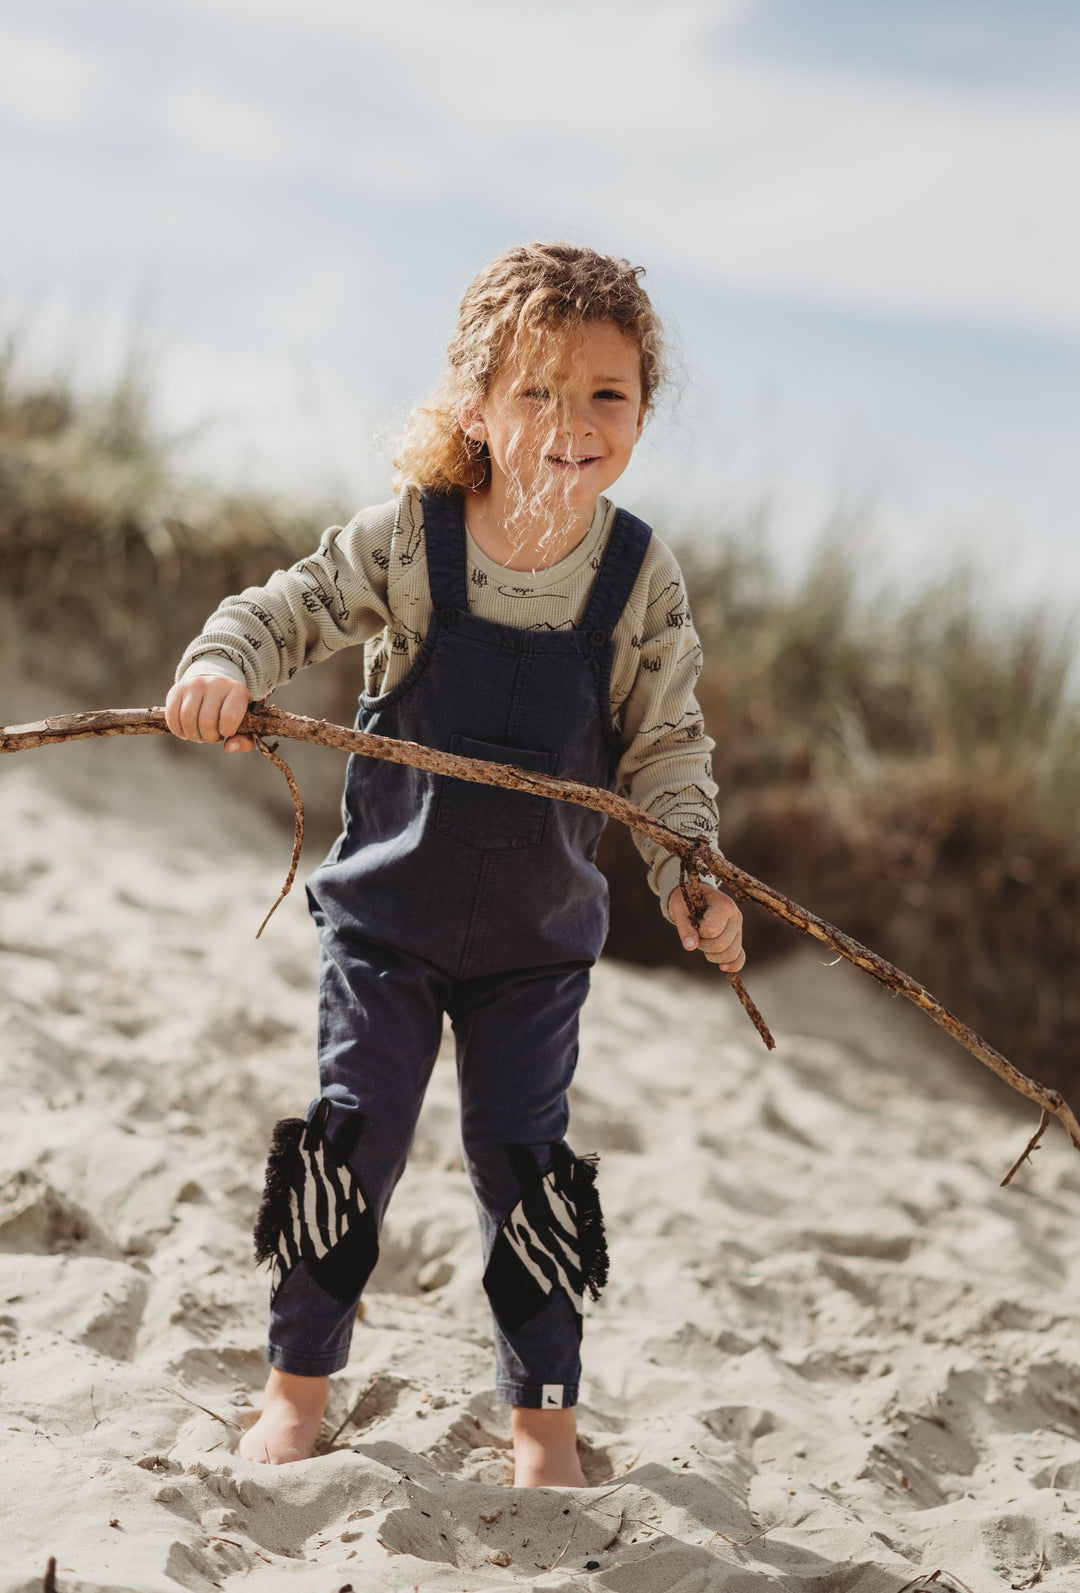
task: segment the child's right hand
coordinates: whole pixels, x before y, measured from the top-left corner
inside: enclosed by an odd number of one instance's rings
[[[231,678],[214,676],[196,676],[175,684],[168,693],[165,705],[166,720],[170,732],[179,738],[202,742],[214,742],[224,739],[225,752],[251,751],[254,744],[252,738],[235,734],[246,713],[251,700],[251,694],[245,685]]]

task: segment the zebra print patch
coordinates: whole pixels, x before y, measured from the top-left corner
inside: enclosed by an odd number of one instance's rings
[[[483,1284],[500,1325],[511,1331],[538,1314],[555,1289],[562,1289],[574,1308],[579,1335],[582,1328],[584,1293],[596,1301],[607,1279],[607,1257],[602,1218],[595,1188],[596,1157],[576,1158],[563,1142],[551,1146],[552,1171],[542,1176],[534,1155],[520,1146],[513,1151],[522,1185],[522,1197],[500,1227],[484,1275]]]
[[[254,1230],[256,1260],[272,1265],[272,1297],[301,1259],[316,1282],[343,1305],[357,1299],[376,1262],[379,1249],[374,1217],[348,1161],[326,1132],[331,1103],[323,1097],[306,1123],[301,1119],[287,1119],[276,1124],[267,1166],[265,1189]]]

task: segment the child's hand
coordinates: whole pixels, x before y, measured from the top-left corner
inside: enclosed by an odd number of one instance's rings
[[[675,889],[668,898],[668,912],[686,950],[701,949],[707,960],[717,965],[724,972],[738,972],[745,964],[745,955],[742,948],[742,914],[733,899],[708,883],[701,882],[707,907],[699,928],[695,929],[681,887]]]
[[[251,695],[246,686],[231,678],[212,676],[197,676],[173,685],[166,698],[165,711],[168,728],[176,737],[202,742],[213,742],[224,739],[226,752],[250,751],[254,743],[250,737],[235,735],[251,701]]]

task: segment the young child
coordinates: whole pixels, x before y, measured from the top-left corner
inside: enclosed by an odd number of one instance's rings
[[[635,802],[687,835],[714,837],[716,819],[707,740],[693,693],[701,661],[677,562],[649,528],[602,497],[626,468],[662,379],[661,327],[634,267],[586,248],[554,243],[513,248],[498,256],[466,290],[442,389],[412,417],[401,447],[399,497],[327,532],[313,555],[222,604],[183,658],[165,710],[173,734],[247,751],[252,741],[236,734],[249,703],[343,646],[365,643],[365,683],[358,723],[366,730],[626,791]],[[592,1160],[576,1158],[566,1145],[567,1093],[576,1066],[579,1011],[607,929],[607,888],[593,861],[604,819],[574,806],[354,756],[348,765],[343,832],[307,888],[320,939],[319,1096],[308,1118],[277,1125],[256,1236],[258,1254],[273,1262],[268,1383],[261,1416],[240,1440],[242,1456],[280,1463],[312,1454],[333,1373],[346,1363],[358,1299],[376,1261],[381,1219],[405,1163],[447,1012],[456,1036],[464,1155],[479,1209],[500,1396],[512,1405],[516,1485],[583,1486],[575,1428],[583,1295],[602,1286],[607,1268]],[[742,968],[741,915],[732,900],[707,884],[707,912],[696,930],[678,885],[678,859],[639,841],[653,887],[684,945],[731,972]]]

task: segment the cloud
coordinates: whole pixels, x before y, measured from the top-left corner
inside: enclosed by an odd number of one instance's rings
[[[28,128],[46,131],[68,129],[77,125],[87,114],[100,78],[100,68],[90,53],[48,32],[10,27],[0,27],[0,116]]]
[[[902,76],[957,85],[994,85],[1024,88],[1043,97],[1052,92],[1075,91],[1080,74],[1080,11],[1073,0],[1027,0],[1020,6],[1013,0],[905,0],[903,5],[862,0],[818,0],[810,7],[802,0],[758,0],[747,6],[734,31],[725,26],[717,31],[721,48],[735,42],[739,50],[763,59],[850,67],[882,77]]]
[[[306,140],[297,136],[300,130],[285,128],[269,106],[206,78],[187,77],[168,87],[155,111],[155,119],[165,134],[198,160],[217,166],[231,166],[242,171],[272,172],[280,176],[310,164],[312,152],[305,148]]]
[[[647,9],[621,30],[609,6],[579,7],[570,20],[557,6],[540,29],[535,7],[508,8],[499,27],[471,32],[452,73],[444,67],[464,12],[486,10],[478,3],[437,10],[411,46],[405,96],[438,108],[449,137],[433,155],[449,176],[456,162],[519,214],[561,219],[579,235],[611,239],[723,286],[868,311],[1080,333],[1080,104],[1006,89],[885,76],[865,65],[774,62],[740,52],[734,15],[718,33],[713,8],[693,5]],[[384,45],[401,18],[391,10],[377,28]],[[526,72],[509,70],[515,60],[528,60]]]
[[[979,33],[969,0],[914,0],[905,53],[899,50],[897,21],[880,6],[863,5],[852,22],[854,0],[822,0],[820,39],[794,21],[790,0],[589,0],[515,0],[398,0],[392,7],[366,0],[166,0],[151,14],[131,0],[104,0],[98,43],[110,68],[110,116],[129,118],[131,155],[116,151],[108,185],[147,139],[161,143],[162,177],[179,191],[202,184],[209,208],[277,207],[312,218],[317,204],[363,217],[367,206],[436,211],[462,254],[470,232],[483,253],[495,237],[486,217],[502,215],[507,236],[572,234],[726,289],[869,313],[1080,334],[1080,101],[1032,92],[1031,62],[1078,31],[1053,0],[1038,0],[1011,32],[1027,65],[1016,82],[976,72],[968,78],[916,71],[920,55],[965,60]],[[28,33],[30,66],[17,69],[24,114],[69,118],[87,111],[89,48]],[[1000,58],[1003,4],[988,0]],[[69,33],[85,39],[85,18],[69,9]],[[1038,32],[1048,13],[1058,17],[1058,33]],[[51,83],[40,97],[25,85]]]
[[[745,66],[720,65],[711,74],[716,111],[710,137],[697,140],[676,159],[673,147],[641,152],[632,191],[602,196],[594,211],[627,228],[645,214],[665,256],[698,275],[737,289],[871,312],[1080,333],[1080,115],[1070,109],[1021,105],[815,73],[750,71]]]
[[[890,8],[873,0],[583,0],[123,0],[8,0],[0,30],[0,91],[9,113],[0,123],[0,186],[5,196],[6,285],[69,295],[87,327],[141,295],[164,339],[192,356],[167,387],[185,413],[227,408],[228,459],[248,418],[284,467],[291,451],[297,370],[317,373],[337,413],[402,402],[433,376],[464,282],[496,249],[525,237],[569,235],[642,261],[662,309],[676,312],[715,417],[722,410],[730,437],[767,429],[753,408],[769,392],[784,395],[774,430],[778,460],[802,446],[808,475],[832,458],[887,454],[940,477],[961,450],[968,479],[996,495],[1009,469],[1030,504],[1048,479],[1058,481],[1043,520],[1069,524],[1076,469],[1048,416],[1074,424],[1080,305],[1080,97],[1062,95],[1075,26],[1057,1],[921,0]],[[1061,350],[1074,388],[1014,380],[1019,349]],[[1005,443],[1030,437],[1032,468]],[[717,470],[729,452],[705,449]]]

